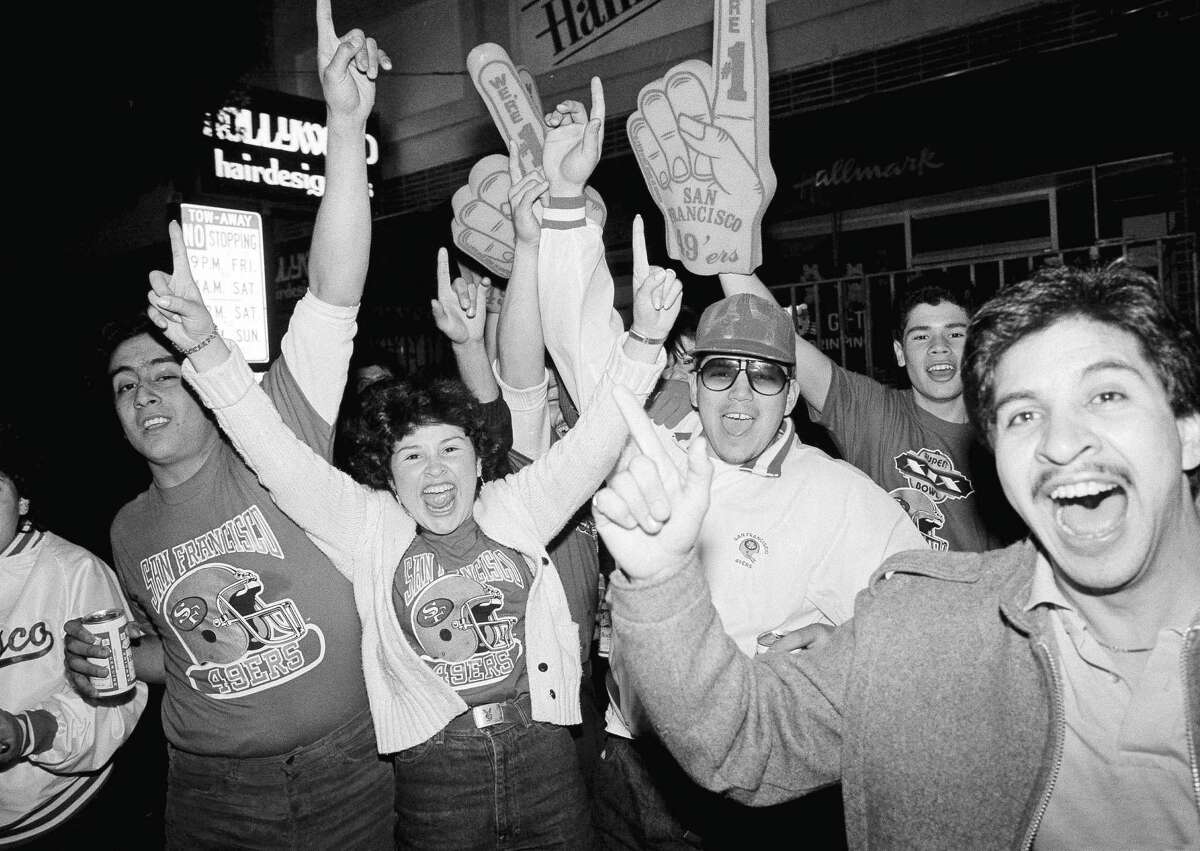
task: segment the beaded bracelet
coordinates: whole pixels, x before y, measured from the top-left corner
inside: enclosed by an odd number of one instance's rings
[[[179,349],[180,355],[189,356],[199,351],[205,347],[218,337],[220,332],[215,327],[210,333],[196,344],[186,349]]]

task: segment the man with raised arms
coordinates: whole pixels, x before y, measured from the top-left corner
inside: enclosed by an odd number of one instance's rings
[[[725,631],[746,656],[756,652],[759,636],[769,632],[788,636],[775,644],[781,653],[809,642],[817,625],[832,627],[849,618],[855,596],[882,560],[899,551],[923,547],[923,540],[893,500],[858,470],[798,441],[788,416],[797,400],[794,335],[788,315],[773,302],[747,293],[723,299],[704,310],[697,327],[690,387],[694,411],[670,429],[659,427],[677,464],[684,465],[688,445],[703,433],[717,470],[710,484],[714,508],[706,518],[697,550]],[[586,218],[583,187],[598,159],[602,125],[576,101],[561,105],[547,134],[543,163],[551,197],[543,216],[537,275],[540,313],[546,344],[573,399],[589,399],[607,353],[622,330],[621,318],[612,310],[613,281],[606,266],[600,226]],[[608,846],[684,848],[689,833],[716,840],[716,831],[769,833],[751,814],[726,807],[692,787],[654,748],[648,727],[640,723],[635,688],[629,688],[619,641],[612,649],[608,735],[597,785],[597,827]],[[649,274],[644,256],[634,252],[634,280]],[[604,107],[598,80],[593,81],[593,109]],[[634,249],[642,242],[640,217],[635,220]]]
[[[888,560],[856,603],[854,617],[823,646],[794,656],[746,659],[717,623],[697,549],[709,503],[710,461],[694,451],[683,477],[634,403],[624,408],[644,457],[595,499],[598,528],[625,573],[613,581],[614,621],[633,681],[655,728],[690,774],[706,787],[762,807],[841,780],[851,848],[1200,848],[1200,509],[1196,502],[1200,456],[1200,347],[1195,333],[1169,312],[1157,281],[1125,267],[1101,272],[1053,270],[1000,291],[972,320],[964,357],[966,398],[973,422],[993,447],[1004,491],[1032,532],[1027,540],[987,554],[908,552]]]

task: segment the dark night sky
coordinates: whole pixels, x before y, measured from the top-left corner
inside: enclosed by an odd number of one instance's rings
[[[110,412],[99,406],[87,383],[99,318],[112,308],[113,289],[95,258],[94,237],[98,224],[133,206],[141,195],[175,173],[204,106],[218,99],[244,74],[264,61],[269,43],[269,4],[260,0],[212,0],[198,5],[133,0],[118,4],[50,4],[22,11],[23,19],[10,22],[8,43],[16,48],[5,75],[10,103],[5,183],[10,213],[8,284],[0,346],[0,370],[6,389],[0,407],[0,422],[17,423],[31,455],[41,461],[42,506],[50,525],[103,553],[108,517],[139,483],[140,472],[115,437]]]

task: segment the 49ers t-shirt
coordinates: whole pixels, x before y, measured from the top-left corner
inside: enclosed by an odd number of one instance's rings
[[[399,563],[393,581],[393,604],[402,629],[420,658],[470,706],[505,700],[529,692],[525,661],[525,612],[532,576],[520,552],[499,544],[483,533],[471,516],[459,528],[443,536],[421,530]]]

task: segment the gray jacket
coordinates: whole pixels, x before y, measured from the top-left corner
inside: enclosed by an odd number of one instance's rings
[[[1061,673],[1043,611],[1025,612],[1037,552],[1029,541],[986,553],[903,552],[888,560],[856,602],[855,615],[820,651],[746,658],[724,634],[701,572],[689,568],[636,591],[619,575],[613,581],[614,623],[628,659],[632,686],[642,699],[652,724],[684,768],[703,785],[751,805],[770,805],[842,780],[848,841],[852,848],[1029,848],[1057,776],[1065,728]],[[1188,628],[1181,665],[1186,682],[1189,756],[1197,808],[1200,804],[1200,623]]]

